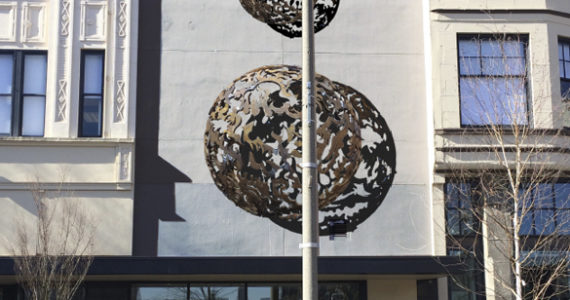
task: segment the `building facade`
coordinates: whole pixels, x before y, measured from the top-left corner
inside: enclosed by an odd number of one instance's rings
[[[95,258],[79,298],[92,299],[300,299],[300,248],[300,77],[301,51],[299,1],[167,1],[108,0],[104,1],[37,1],[0,1],[0,17],[8,26],[0,31],[0,204],[5,217],[0,218],[0,299],[18,299],[11,258],[20,228],[33,225],[37,218],[33,195],[44,195],[48,203],[73,202],[87,212],[94,225],[92,253]],[[566,0],[490,1],[318,0],[316,8],[316,89],[320,196],[319,201],[319,298],[333,299],[513,299],[491,267],[511,280],[513,272],[492,244],[489,224],[474,239],[469,230],[474,227],[463,218],[455,228],[453,211],[461,211],[454,188],[471,182],[456,170],[471,171],[471,180],[501,164],[493,155],[488,128],[537,128],[549,152],[545,166],[557,171],[556,180],[540,182],[556,191],[566,191],[568,137],[568,96],[570,63],[570,5]],[[479,260],[484,268],[472,273],[456,266],[465,263],[451,243],[453,236],[480,241]],[[570,204],[552,195],[553,206],[538,209],[550,212],[564,237]],[[533,218],[526,231],[537,233],[539,217]],[[560,300],[569,296],[561,283]],[[450,272],[462,277],[448,279]]]

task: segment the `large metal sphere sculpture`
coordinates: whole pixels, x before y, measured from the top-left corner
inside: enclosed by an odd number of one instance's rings
[[[242,7],[251,15],[256,19],[265,23],[275,30],[284,35],[291,38],[297,37],[301,37],[302,31],[302,0],[240,0]],[[337,12],[340,0],[314,0],[314,11],[315,19],[314,18],[315,33],[326,27],[332,20]]]
[[[236,205],[253,214],[268,217],[275,221],[297,221],[301,216],[301,134],[301,73],[299,67],[282,65],[261,67],[245,74],[237,79],[227,88],[220,93],[209,113],[205,137],[205,151],[207,163],[216,185]],[[325,77],[317,74],[315,90],[317,141],[319,209],[325,208],[339,197],[349,185],[359,166],[361,149],[360,131],[355,110],[339,86]]]
[[[347,231],[352,232],[363,222],[376,211],[383,201],[394,180],[396,163],[396,153],[394,141],[390,130],[386,122],[374,105],[362,94],[354,89],[341,83],[335,82],[339,91],[349,102],[354,110],[360,130],[362,139],[361,148],[361,162],[357,171],[342,194],[325,207],[320,209],[319,216],[319,234],[324,235],[329,234],[328,222],[341,220],[345,222]],[[273,218],[273,222],[294,232],[301,233],[302,229],[301,219],[282,220]]]

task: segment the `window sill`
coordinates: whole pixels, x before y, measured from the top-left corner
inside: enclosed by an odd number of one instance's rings
[[[24,137],[4,136],[0,136],[0,146],[40,146],[91,146],[95,147],[102,146],[102,147],[120,144],[134,144],[134,139],[130,138],[129,139],[119,138],[65,138],[43,137]]]

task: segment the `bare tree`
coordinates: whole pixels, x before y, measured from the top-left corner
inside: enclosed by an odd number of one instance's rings
[[[33,226],[28,226],[20,220],[17,220],[17,240],[13,248],[16,277],[25,294],[26,299],[35,300],[71,300],[78,290],[86,275],[93,258],[89,253],[92,243],[94,228],[93,224],[87,214],[81,208],[76,200],[71,197],[71,193],[64,189],[64,184],[50,191],[36,179],[30,188],[37,217],[34,221]]]
[[[463,257],[466,271],[485,278],[486,288],[469,283],[460,276],[454,276],[454,283],[474,295],[486,293],[493,295],[495,299],[568,299],[568,273],[570,254],[570,183],[564,183],[564,177],[569,175],[564,167],[568,162],[563,151],[569,147],[566,135],[561,129],[548,128],[531,112],[540,110],[542,98],[533,103],[529,96],[528,65],[526,51],[527,39],[521,35],[501,34],[459,38],[459,61],[461,121],[465,130],[454,141],[452,137],[445,142],[457,146],[455,154],[446,158],[450,178],[446,184],[446,213],[447,247],[450,253]]]

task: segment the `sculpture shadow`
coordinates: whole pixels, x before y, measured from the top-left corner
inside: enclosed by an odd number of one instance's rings
[[[154,1],[140,1],[139,6],[139,24],[138,47],[137,80],[137,93],[135,155],[135,170],[133,239],[132,252],[134,256],[156,256],[158,252],[158,230],[159,220],[166,221],[186,221],[176,214],[175,183],[180,182],[190,183],[192,180],[158,155],[159,131],[160,94],[161,46],[161,1]]]

